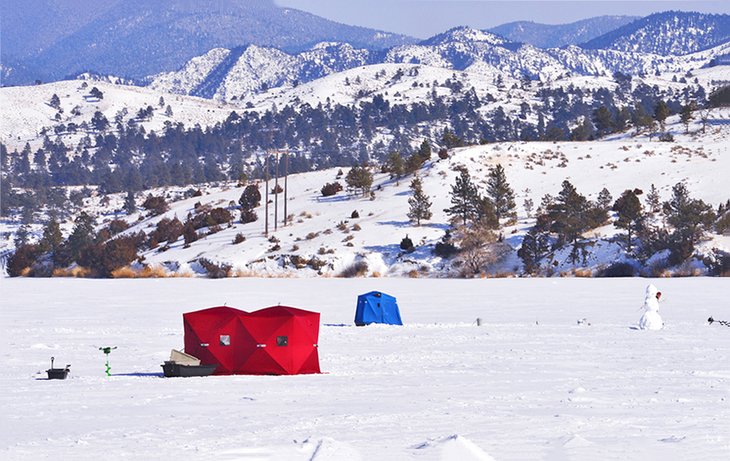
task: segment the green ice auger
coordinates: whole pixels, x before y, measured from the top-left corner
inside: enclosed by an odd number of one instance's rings
[[[118,347],[115,346],[113,347],[100,347],[99,350],[103,351],[103,352],[106,356],[106,372],[107,376],[111,376],[110,372],[111,368],[109,362],[109,356],[110,352]]]

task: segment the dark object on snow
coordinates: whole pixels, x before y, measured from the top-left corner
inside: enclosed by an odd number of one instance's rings
[[[65,368],[53,368],[53,365],[55,358],[51,356],[51,368],[47,370],[48,379],[66,379],[67,376],[70,370],[70,364],[67,364]]]
[[[721,325],[728,327],[730,327],[730,322],[722,320],[714,320],[713,317],[709,317],[708,320],[708,322],[710,325],[715,322]]]
[[[162,366],[164,375],[166,377],[186,377],[207,376],[212,374],[218,366],[217,364],[209,365],[186,365],[166,360]]]

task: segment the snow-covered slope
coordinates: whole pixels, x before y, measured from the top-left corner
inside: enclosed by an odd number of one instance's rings
[[[139,121],[147,131],[153,130],[158,132],[164,129],[165,123],[182,123],[190,127],[195,125],[208,126],[225,119],[236,108],[223,103],[200,98],[166,93],[162,90],[92,81],[70,80],[41,85],[21,87],[8,87],[0,89],[0,139],[10,150],[22,149],[27,142],[35,149],[43,142],[44,132],[55,139],[58,128],[58,137],[68,145],[74,145],[82,138],[88,135],[94,136],[93,130],[83,130],[82,123],[89,124],[96,111],[100,112],[107,118],[113,130],[118,116],[123,125],[135,118],[139,110],[152,106],[155,111],[149,120]],[[60,99],[60,111],[50,106],[50,100],[55,93]],[[103,94],[103,100],[91,97],[90,92],[96,86]],[[166,115],[168,104],[172,115]],[[69,131],[69,125],[75,125],[74,131]],[[160,106],[161,96],[165,103]]]
[[[518,21],[505,24],[489,29],[489,31],[507,38],[512,41],[528,43],[541,48],[552,48],[583,43],[631,22],[639,18],[632,16],[600,16],[581,20],[567,24],[544,24],[527,21]]]
[[[620,136],[608,141],[575,143],[502,143],[452,150],[449,160],[429,161],[420,172],[425,191],[432,201],[433,218],[419,227],[407,219],[410,177],[397,181],[384,174],[375,174],[374,199],[343,193],[323,198],[319,192],[324,184],[344,180],[335,169],[294,175],[288,177],[288,199],[286,206],[290,219],[284,224],[284,198],[271,195],[269,236],[264,235],[265,206],[256,208],[259,220],[248,224],[238,222],[206,236],[206,228],[201,231],[201,239],[186,247],[182,239],[144,253],[145,263],[164,267],[181,274],[205,273],[198,261],[202,258],[232,266],[231,275],[314,276],[318,274],[339,275],[359,260],[368,264],[364,273],[373,276],[412,276],[433,277],[458,274],[449,262],[432,254],[433,247],[443,236],[450,221],[444,210],[450,206],[449,194],[460,166],[466,167],[480,188],[484,188],[489,166],[502,165],[515,192],[519,219],[517,225],[503,229],[507,243],[515,250],[521,245],[522,236],[535,221],[527,217],[523,205],[526,198],[538,204],[545,194],[558,194],[563,180],[570,180],[579,192],[594,200],[605,186],[615,198],[627,189],[639,188],[647,192],[654,183],[663,201],[669,199],[672,186],[683,181],[692,195],[715,206],[728,200],[725,185],[730,169],[728,112],[713,113],[707,135],[700,135],[698,125],[691,125],[693,134],[686,136],[675,118],[670,119],[669,131],[678,139],[676,143],[650,142],[644,137]],[[169,211],[160,216],[148,217],[139,212],[128,216],[121,211],[124,195],[111,195],[109,205],[100,206],[101,197],[92,198],[85,209],[100,216],[100,224],[115,218],[127,219],[132,226],[127,232],[152,231],[160,219],[177,217],[183,220],[201,206],[228,208],[237,217],[235,205],[244,189],[233,184],[201,186],[202,196],[180,200],[184,189],[155,190],[148,193],[163,195],[173,202]],[[626,258],[621,247],[604,239],[618,232],[612,225],[592,232],[598,244],[585,266],[595,270]],[[521,263],[514,252],[491,270],[498,272],[520,272]],[[699,247],[702,252],[714,247],[730,250],[728,237],[715,236]],[[557,253],[555,258],[557,271],[572,269],[567,254]],[[398,246],[407,234],[418,249],[405,255]],[[246,238],[242,243],[232,243],[238,234]],[[278,221],[274,216],[274,206],[278,204]],[[360,217],[352,217],[354,210]]]
[[[110,281],[27,279],[0,280],[0,335],[6,344],[0,381],[0,404],[4,410],[0,444],[2,459],[17,461],[48,459],[152,459],[332,461],[337,460],[473,461],[562,460],[683,460],[724,461],[730,458],[727,429],[730,424],[730,329],[717,324],[707,326],[706,318],[730,319],[730,288],[726,280],[704,278],[651,280],[667,297],[661,311],[667,327],[661,331],[637,331],[629,328],[637,322],[647,279],[340,280],[241,279],[212,281],[187,279]],[[292,376],[222,376],[163,379],[160,366],[172,349],[183,346],[183,313],[223,304],[251,311],[279,303],[320,312],[319,357],[323,374]],[[352,327],[357,295],[374,289],[396,295],[405,326]],[[57,366],[72,365],[66,381],[45,380],[52,355]],[[101,346],[118,346],[109,356],[112,376],[106,377]]]
[[[730,14],[705,14],[694,12],[668,11],[647,16],[591,40],[581,46],[592,49],[609,49],[630,52],[640,52],[666,56],[673,55],[684,55],[715,47],[730,41]]]
[[[285,87],[312,81],[334,73],[371,64],[392,63],[414,64],[456,70],[474,69],[486,65],[514,78],[529,77],[546,81],[568,74],[599,76],[610,76],[617,72],[632,75],[672,72],[677,73],[695,70],[707,65],[715,58],[730,52],[730,43],[724,43],[711,48],[682,56],[665,56],[628,50],[586,49],[573,45],[563,48],[540,49],[530,45],[511,42],[494,34],[466,27],[459,27],[417,44],[393,47],[384,53],[377,53],[340,43],[321,43],[306,51],[291,55],[275,49],[252,46],[240,49],[229,55],[227,61],[222,59],[225,50],[214,50],[189,62],[178,71],[149,77],[151,87],[175,93],[196,95],[230,101],[243,98],[281,86]]]

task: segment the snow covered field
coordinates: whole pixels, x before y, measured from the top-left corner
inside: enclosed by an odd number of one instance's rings
[[[0,458],[5,460],[74,459],[334,460],[475,459],[522,460],[730,459],[730,328],[707,324],[706,318],[730,319],[730,285],[725,278],[662,279],[653,281],[666,296],[661,312],[667,327],[659,332],[635,331],[646,279],[320,279],[197,279],[121,280],[0,279],[0,336],[3,342],[0,378]],[[160,366],[172,348],[183,347],[182,313],[225,303],[248,311],[280,303],[321,312],[320,357],[323,374],[285,377],[250,376],[162,379]],[[398,296],[405,327],[352,327],[356,295],[375,288]],[[72,365],[67,381],[44,380],[50,356],[56,356],[56,366]],[[99,346],[119,346],[111,355],[112,378],[104,377],[104,357]],[[585,317],[590,325],[576,323]]]

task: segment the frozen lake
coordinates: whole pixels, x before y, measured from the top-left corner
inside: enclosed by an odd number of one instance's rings
[[[472,280],[392,279],[244,279],[190,279],[128,280],[0,279],[0,336],[3,342],[0,378],[0,458],[5,460],[100,459],[327,460],[478,459],[515,460],[730,459],[730,328],[706,323],[709,316],[730,321],[730,284],[727,279],[694,278],[652,280],[667,297],[660,310],[667,327],[655,332],[634,330],[648,279],[494,279]],[[182,313],[223,304],[250,311],[280,303],[322,313],[319,346],[322,374],[298,376],[246,376],[162,379],[160,366],[172,348],[183,347]],[[352,327],[357,294],[376,289],[397,296],[405,327]],[[58,366],[71,363],[71,373],[66,381],[44,380],[51,355]],[[112,378],[105,377],[101,346],[118,346],[111,354]],[[584,317],[590,324],[577,325]]]

